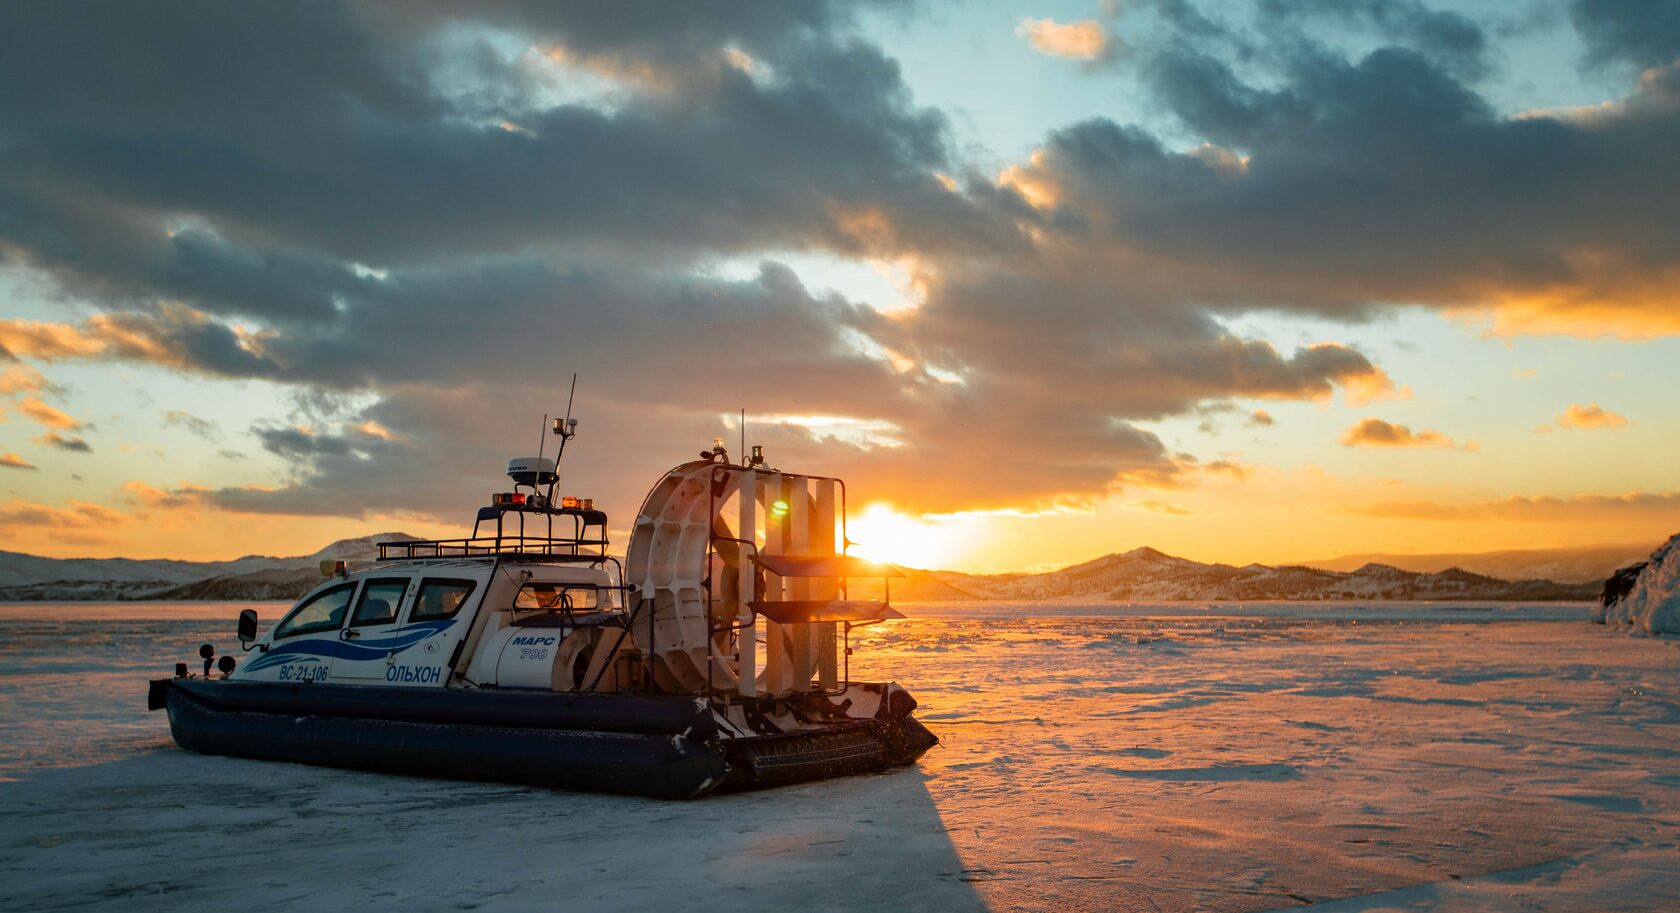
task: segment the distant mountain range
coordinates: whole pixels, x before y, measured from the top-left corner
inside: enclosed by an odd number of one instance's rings
[[[320,560],[373,561],[377,556],[377,543],[417,538],[404,533],[391,532],[337,541],[312,554],[292,557],[248,556],[230,561],[198,562],[163,559],[56,559],[0,550],[0,601],[224,600],[229,601],[295,599],[320,579]]]
[[[1592,571],[1605,561],[1610,569],[1644,555],[1641,549],[1541,550],[1458,556],[1386,556],[1384,562],[1347,558],[1301,566],[1203,564],[1145,547],[1045,573],[988,575],[907,569],[905,579],[893,582],[892,595],[897,600],[1081,600],[1097,601],[1422,600],[1583,601],[1595,599],[1608,571]],[[319,561],[327,559],[361,562],[375,559],[378,543],[416,538],[403,533],[391,532],[335,542],[312,555],[289,557],[250,556],[226,562],[117,559],[57,559],[0,551],[0,600],[177,600],[244,601],[295,599],[320,580]],[[1488,567],[1552,567],[1568,573],[1564,583],[1525,574],[1514,580],[1476,571]],[[1463,559],[1460,566],[1442,566],[1445,558]],[[1399,561],[1413,562],[1417,570],[1395,565]]]
[[[1299,566],[1206,564],[1172,556],[1150,548],[1139,548],[1050,572],[1037,574],[976,575],[938,571],[908,571],[906,580],[893,582],[893,596],[898,599],[1061,600],[1121,601],[1404,600],[1581,601],[1596,599],[1601,582],[1560,583],[1543,579],[1505,580],[1452,567],[1428,574],[1369,562],[1349,572]]]
[[[1345,556],[1327,560],[1302,562],[1305,566],[1336,571],[1353,571],[1367,564],[1383,564],[1414,572],[1433,572],[1455,567],[1469,572],[1507,579],[1546,579],[1567,582],[1601,582],[1619,568],[1648,557],[1659,543],[1651,543],[1566,548],[1510,550],[1476,553],[1448,553],[1404,555],[1377,553]]]

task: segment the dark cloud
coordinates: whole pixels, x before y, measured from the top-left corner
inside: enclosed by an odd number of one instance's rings
[[[956,152],[942,113],[917,106],[895,62],[858,33],[850,4],[485,4],[163,4],[95,10],[73,4],[13,4],[0,13],[0,260],[47,273],[103,310],[73,325],[0,320],[0,346],[16,357],[136,359],[202,375],[275,381],[318,403],[249,432],[286,469],[268,484],[192,495],[239,510],[358,515],[370,510],[462,511],[499,486],[502,461],[531,449],[530,422],[558,408],[564,378],[584,375],[586,429],[567,472],[604,479],[621,514],[651,476],[725,429],[721,417],[746,406],[779,463],[851,473],[875,494],[933,510],[1089,501],[1123,486],[1173,487],[1238,468],[1170,452],[1146,423],[1232,401],[1380,397],[1394,385],[1366,353],[1332,342],[1286,350],[1230,331],[1229,316],[1262,308],[1359,320],[1398,300],[1448,307],[1528,296],[1545,309],[1599,313],[1632,284],[1657,288],[1680,254],[1671,166],[1680,78],[1660,70],[1623,101],[1596,111],[1505,118],[1465,83],[1497,59],[1476,23],[1414,3],[1317,4],[1273,11],[1297,24],[1240,36],[1183,0],[1159,2],[1168,37],[1130,47],[1126,58],[1200,149],[1098,117],[1051,133],[1038,155],[994,178]],[[775,257],[786,250],[893,261],[910,271],[921,306],[894,315],[808,287]],[[1310,36],[1327,21],[1379,36],[1379,49],[1351,60]]]
[[[1476,78],[1486,75],[1492,68],[1490,41],[1482,25],[1457,11],[1435,9],[1417,0],[1260,0],[1258,16],[1275,29],[1279,23],[1331,23],[1371,31],[1386,43],[1415,50],[1447,69],[1461,76]]]
[[[50,432],[42,436],[34,439],[35,442],[58,449],[71,452],[87,453],[92,451],[92,447],[84,438],[77,436],[66,436],[56,432]]]
[[[328,434],[317,434],[311,430],[298,428],[260,428],[252,431],[266,449],[277,455],[290,459],[311,459],[317,457],[346,457],[352,455],[352,446],[349,440],[343,436]]]
[[[1178,153],[1138,129],[1096,119],[1058,131],[1019,180],[1053,207],[1058,224],[1081,226],[1065,234],[1066,243],[1100,250],[1114,262],[1149,270],[1129,288],[1231,308],[1269,307],[1355,316],[1388,301],[1414,301],[1449,306],[1518,304],[1551,313],[1563,325],[1578,311],[1586,324],[1624,308],[1623,327],[1664,318],[1657,290],[1680,264],[1680,232],[1668,215],[1680,202],[1667,151],[1680,141],[1680,69],[1647,78],[1632,96],[1607,108],[1509,118],[1496,114],[1478,95],[1414,51],[1387,47],[1350,62],[1318,48],[1299,49],[1288,61],[1285,83],[1271,88],[1249,85],[1222,60],[1174,47],[1154,57],[1147,72],[1158,96],[1214,146]]]
[[[1668,0],[1573,0],[1569,5],[1570,19],[1587,46],[1586,64],[1591,67],[1614,62],[1625,63],[1641,69],[1672,64],[1680,55],[1680,6]]]
[[[0,226],[30,261],[137,296],[180,293],[204,310],[276,317],[322,317],[351,280],[349,262],[392,266],[558,245],[640,256],[657,247],[710,252],[812,246],[860,252],[952,243],[1011,245],[1013,236],[935,180],[933,170],[950,167],[942,115],[913,107],[895,62],[848,34],[820,28],[845,18],[826,12],[767,14],[757,23],[748,8],[695,10],[673,18],[697,22],[716,17],[718,28],[677,28],[650,13],[642,42],[629,39],[630,19],[608,28],[552,29],[527,39],[571,41],[574,34],[611,45],[658,79],[609,104],[540,102],[547,88],[530,61],[507,60],[472,79],[523,89],[520,110],[484,109],[444,84],[450,57],[413,26],[331,3],[241,5],[201,13],[198,4],[168,4],[80,17],[62,7],[14,6],[0,37],[0,121],[7,124],[0,211],[14,214]],[[489,11],[493,21],[619,20],[621,15],[505,5]],[[734,33],[752,38],[769,72],[759,79],[732,67],[717,40]],[[666,54],[672,40],[710,51],[695,60]],[[51,86],[55,103],[41,104],[41,86]]]

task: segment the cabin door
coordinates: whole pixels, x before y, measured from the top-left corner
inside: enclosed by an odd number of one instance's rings
[[[361,592],[340,633],[341,644],[333,668],[333,680],[351,684],[384,683],[403,642],[398,621],[418,588],[418,578],[406,575],[393,575],[386,577],[371,577],[365,580]]]
[[[470,626],[472,613],[463,611],[480,585],[475,580],[426,576],[410,578],[370,578],[363,592],[378,594],[381,581],[388,584],[387,592],[394,595],[400,582],[403,588],[401,602],[393,602],[395,595],[383,597],[389,607],[373,601],[364,617],[368,623],[359,629],[353,626],[358,616],[354,612],[342,635],[353,659],[338,659],[333,668],[334,679],[349,684],[379,684],[418,687],[446,685],[450,677],[449,665]]]

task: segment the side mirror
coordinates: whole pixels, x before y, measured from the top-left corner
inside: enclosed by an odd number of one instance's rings
[[[252,643],[257,640],[258,622],[257,612],[253,609],[245,609],[240,612],[237,628],[237,633],[242,649],[248,651],[252,648]]]

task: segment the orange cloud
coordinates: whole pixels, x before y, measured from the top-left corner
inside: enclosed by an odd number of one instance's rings
[[[1617,413],[1606,411],[1595,402],[1586,405],[1572,404],[1557,418],[1556,423],[1559,428],[1581,430],[1598,430],[1619,428],[1628,424],[1628,420]]]
[[[353,433],[366,437],[386,441],[395,440],[395,435],[389,428],[374,420],[368,419],[358,423],[349,423],[345,425],[345,433]]]
[[[1063,197],[1060,185],[1056,180],[1052,169],[1045,167],[1045,152],[1040,148],[1032,153],[1027,164],[1013,164],[1000,171],[997,180],[999,186],[1014,190],[1023,200],[1036,209],[1053,209]]]
[[[59,409],[33,397],[20,402],[17,408],[25,415],[49,429],[76,430],[83,428],[83,423]]]
[[[86,357],[98,354],[105,348],[105,344],[71,325],[21,320],[0,320],[0,348],[15,356],[31,356],[49,360],[72,357]]]
[[[165,365],[184,366],[183,356],[171,347],[167,338],[171,332],[204,327],[212,321],[205,314],[180,304],[164,304],[155,316],[136,314],[97,314],[76,325],[0,319],[0,351],[16,357],[32,357],[50,361],[74,358],[115,357],[149,361]],[[260,338],[239,327],[231,327],[242,348],[253,354],[260,354]]]
[[[1023,18],[1015,29],[1015,35],[1026,39],[1034,50],[1049,55],[1090,61],[1105,56],[1110,48],[1109,39],[1101,23],[1093,19],[1059,24],[1049,17],[1041,19]]]
[[[166,491],[136,480],[130,480],[121,485],[126,498],[144,508],[171,510],[196,510],[205,505],[206,496],[212,490],[206,487],[183,482],[180,487],[172,491]]]
[[[1495,519],[1534,522],[1580,522],[1627,517],[1632,514],[1667,515],[1680,522],[1680,492],[1651,493],[1633,492],[1617,495],[1582,495],[1566,498],[1551,496],[1514,496],[1503,500],[1452,504],[1429,501],[1387,502],[1351,507],[1347,511],[1360,515],[1392,519],[1433,520],[1470,520]]]
[[[1407,426],[1390,423],[1376,418],[1366,418],[1349,428],[1338,441],[1344,447],[1373,447],[1449,448],[1455,446],[1451,438],[1438,432],[1426,429],[1414,432]],[[1466,444],[1466,449],[1475,449],[1475,443]]]
[[[1482,284],[1465,291],[1465,298],[1486,304],[1446,307],[1447,315],[1468,323],[1485,325],[1488,335],[1513,336],[1526,334],[1643,340],[1680,333],[1680,309],[1675,308],[1675,287],[1680,284],[1680,266],[1652,266],[1611,250],[1583,250],[1561,255],[1565,275],[1545,286],[1513,288],[1502,284]]]
[[[1343,380],[1346,403],[1351,406],[1360,406],[1383,401],[1410,399],[1413,395],[1412,387],[1408,386],[1396,387],[1393,381],[1386,372],[1373,366],[1368,372],[1346,376]]]
[[[1191,511],[1163,502],[1155,500],[1139,500],[1128,505],[1135,508],[1151,512],[1174,516],[1184,516],[1191,515]]]
[[[0,466],[17,469],[26,470],[34,470],[38,468],[34,465],[29,463],[15,452],[8,452],[0,455]]]
[[[71,498],[61,508],[38,502],[28,501],[15,496],[0,506],[0,535],[13,542],[26,541],[36,538],[80,544],[98,543],[110,540],[109,531],[129,521],[129,516],[100,505]]]
[[[0,395],[9,395],[15,393],[42,390],[47,384],[45,378],[38,370],[26,365],[11,365],[0,376]]]
[[[1230,459],[1219,459],[1202,464],[1203,472],[1226,475],[1239,481],[1248,479],[1253,474],[1253,467]]]
[[[643,57],[627,53],[582,51],[555,44],[543,50],[540,55],[554,65],[565,70],[581,71],[616,83],[626,88],[667,92],[680,88],[683,71],[676,69],[663,69]],[[727,66],[739,68],[741,59],[726,53],[720,55],[721,62]]]

